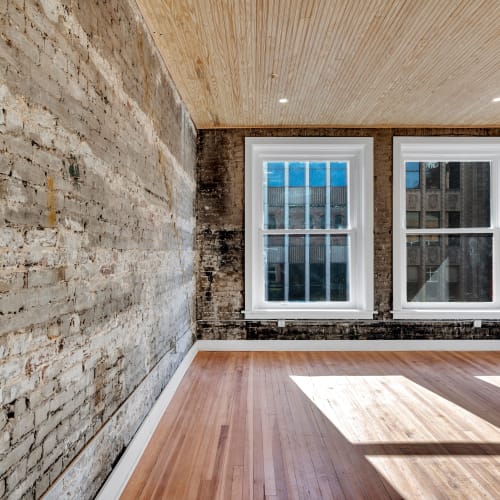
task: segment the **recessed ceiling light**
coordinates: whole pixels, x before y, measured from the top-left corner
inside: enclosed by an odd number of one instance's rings
[[[279,103],[283,104],[288,103],[288,99],[286,98],[280,98],[279,101]]]
[[[500,97],[497,97],[493,99],[492,102],[500,102]]]

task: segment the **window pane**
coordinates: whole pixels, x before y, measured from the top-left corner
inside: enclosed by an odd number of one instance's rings
[[[288,301],[305,301],[305,236],[289,236],[289,282]]]
[[[264,229],[280,229],[284,228],[285,176],[285,166],[283,162],[270,162],[264,164],[265,174],[264,178],[267,180],[267,195],[264,201]]]
[[[420,188],[420,166],[419,162],[406,162],[406,189],[416,189]]]
[[[265,164],[266,168],[267,183],[269,187],[283,187],[285,183],[284,180],[284,162],[269,162]]]
[[[410,282],[418,282],[418,276],[419,268],[420,267],[416,266],[409,265],[407,269],[407,281]]]
[[[288,195],[289,217],[289,222],[288,227],[291,229],[305,229],[305,170],[306,164],[303,162],[291,162],[289,165],[289,182]]]
[[[310,282],[309,291],[310,301],[323,301],[327,300],[326,293],[326,243],[328,240],[328,236],[309,236],[309,270]]]
[[[440,175],[441,177],[441,164],[438,162],[424,162],[425,182],[425,189],[441,189]]]
[[[441,244],[441,236],[437,235],[426,235],[423,237],[425,246],[440,246]]]
[[[418,236],[408,236],[407,239],[407,246],[412,247],[421,245],[420,244],[420,237]]]
[[[289,165],[289,186],[294,187],[305,187],[305,168],[306,164],[303,162],[291,162]]]
[[[310,165],[309,175],[310,175],[309,185],[312,187],[326,187],[326,163],[322,162],[311,162]]]
[[[349,301],[349,279],[348,270],[349,266],[348,257],[348,236],[330,236],[330,297],[331,301]]]
[[[415,245],[407,239],[407,301],[412,302],[492,302],[492,235],[461,235],[445,236],[421,236],[421,245]],[[460,244],[455,243],[458,237]]]
[[[441,227],[441,221],[440,212],[432,211],[434,212],[426,212],[425,215],[425,228],[431,228],[436,229]]]
[[[348,237],[327,235],[315,236],[274,236],[264,236],[266,271],[266,301],[287,301],[306,302],[306,289],[309,293],[309,301],[349,301],[348,258]],[[309,272],[307,277],[306,270],[307,266]]]
[[[284,274],[285,254],[284,250],[285,246],[285,236],[264,236],[264,243],[266,274],[265,292],[267,301],[282,301],[286,298],[284,294],[285,288],[285,276]]]
[[[330,185],[333,187],[338,187],[347,188],[347,162],[330,162]]]
[[[300,199],[304,198],[303,193],[290,192],[289,194],[294,196],[297,204],[289,204],[289,229],[305,229],[305,206],[304,202],[300,203]],[[291,191],[296,188],[290,188]],[[303,191],[304,191],[304,188],[299,188]]]
[[[325,188],[316,188],[310,187],[310,198],[309,221],[309,229],[324,229],[326,222],[326,195]]]
[[[460,266],[453,265],[449,265],[448,268],[448,280],[450,283],[454,283],[459,281],[459,272]]]
[[[461,185],[461,180],[460,175],[461,171],[461,167],[459,162],[447,162],[446,165],[446,175],[447,189],[452,190],[459,190]]]
[[[447,162],[442,164],[446,169],[447,191],[442,193],[444,209],[453,215],[448,216],[448,227],[490,227],[490,162]]]
[[[416,211],[407,211],[406,214],[406,227],[409,228],[420,228],[420,212]]]
[[[447,214],[447,227],[450,228],[460,228],[461,226],[461,213],[458,211],[448,211]]]
[[[311,162],[309,168],[309,194],[310,198],[309,221],[309,228],[314,229],[324,229],[326,221],[326,163]]]
[[[348,227],[347,194],[347,162],[330,162],[330,227],[334,229],[342,229]]]
[[[417,215],[412,215],[412,225],[407,224],[407,228],[441,228],[490,227],[490,162],[406,162],[406,202],[407,212],[418,212],[422,214],[417,225]],[[417,164],[425,173],[425,185],[417,184],[419,173],[416,168]],[[446,181],[441,182],[441,175],[445,176]]]
[[[418,292],[418,288],[419,278],[418,280],[419,266],[409,265],[407,268],[407,296],[412,297]]]

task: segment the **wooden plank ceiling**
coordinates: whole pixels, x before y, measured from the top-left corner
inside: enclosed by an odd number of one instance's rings
[[[500,96],[500,0],[138,0],[139,5],[183,99],[186,103],[198,128],[259,126],[500,126],[500,102],[494,103],[493,99]],[[277,101],[284,97],[290,101],[285,105]]]

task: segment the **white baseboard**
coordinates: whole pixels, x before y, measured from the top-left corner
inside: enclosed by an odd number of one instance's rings
[[[125,451],[117,465],[113,470],[97,496],[97,500],[113,500],[119,498],[148,444],[157,426],[173,397],[182,379],[198,352],[203,351],[500,351],[500,340],[198,340],[190,349],[170,380]]]
[[[200,340],[195,343],[200,351],[500,351],[500,340]]]
[[[123,491],[148,444],[162,417],[193,360],[199,349],[196,341],[186,354],[184,358],[146,417],[116,466],[111,473],[96,497],[97,500],[111,500],[118,499]]]

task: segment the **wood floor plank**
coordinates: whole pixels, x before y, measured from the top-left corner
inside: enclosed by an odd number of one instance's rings
[[[250,500],[354,499],[499,498],[500,487],[500,386],[487,382],[500,376],[500,352],[201,352],[195,358],[122,495],[123,499],[211,499]]]

